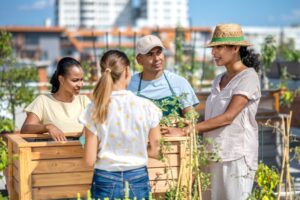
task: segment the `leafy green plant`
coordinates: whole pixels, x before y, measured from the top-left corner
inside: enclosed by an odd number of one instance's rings
[[[279,182],[279,176],[278,174],[274,168],[270,168],[266,165],[262,163],[260,163],[256,172],[255,181],[257,185],[254,189],[250,198],[248,199],[255,200],[274,200],[275,196],[274,192]]]
[[[161,120],[160,122],[160,126],[165,127],[175,127],[182,128],[185,126],[184,121],[185,120],[181,117],[179,115],[177,111],[179,109],[181,109],[180,104],[177,103],[180,102],[185,98],[186,98],[187,94],[182,94],[181,96],[175,97],[171,100],[165,99],[160,102],[156,101],[153,102],[163,111],[163,112],[168,110],[169,107],[172,107],[171,112],[168,116],[164,116]]]
[[[0,116],[0,134],[4,132],[12,132],[14,129],[14,125],[12,120],[11,119]]]
[[[195,71],[199,69],[201,65],[196,63],[195,58],[195,49],[193,45],[187,49],[185,48],[186,44],[185,39],[185,33],[184,28],[183,28],[179,26],[179,27],[176,28],[175,45],[175,53],[174,58],[175,64],[175,68],[180,76],[185,77],[194,88],[196,87],[197,83],[198,80],[199,82],[199,77],[197,77]]]
[[[204,140],[203,137],[195,133],[195,129],[193,128],[197,122],[199,115],[196,111],[192,109],[185,114],[185,118],[182,118],[175,112],[179,105],[174,105],[172,104],[176,103],[180,101],[171,101],[167,100],[157,105],[163,110],[169,105],[174,106],[172,111],[170,115],[164,117],[161,121],[161,126],[182,127],[191,127],[191,132],[186,141],[183,141],[183,148],[185,149],[186,155],[181,156],[186,157],[186,161],[181,160],[181,167],[178,180],[174,179],[171,173],[171,180],[168,180],[169,189],[166,193],[164,199],[168,200],[179,199],[197,199],[201,198],[201,194],[202,190],[207,190],[210,185],[210,174],[202,171],[203,168],[208,165],[209,161],[215,161],[219,160],[218,152],[219,151],[214,144],[213,140]],[[161,149],[163,149],[163,152],[168,152],[169,144],[162,139],[161,145]],[[161,160],[166,163],[166,168],[170,167],[168,166],[168,160],[165,159],[163,153],[161,156]],[[182,181],[180,177],[184,177],[189,175],[189,182]],[[185,95],[178,98],[181,100],[187,96]]]
[[[265,39],[261,49],[261,58],[263,65],[262,63],[261,70],[261,76],[262,88],[265,89],[269,89],[269,82],[266,72],[270,70],[272,64],[275,60],[277,55],[277,48],[275,44],[275,40],[272,35],[271,37],[270,35],[265,38]]]
[[[37,80],[37,72],[35,68],[28,66],[18,66],[12,57],[12,49],[10,41],[11,41],[11,34],[4,32],[0,32],[0,47],[2,48],[0,54],[0,74],[1,72],[0,79],[0,101],[9,103],[6,107],[1,106],[1,109],[6,110],[12,115],[13,123],[15,123],[15,113],[16,107],[25,105],[31,102],[35,97],[34,89],[28,86],[29,83]]]
[[[276,58],[277,52],[277,48],[275,44],[276,42],[273,36],[270,35],[265,38],[265,39],[261,49],[261,57],[263,64],[265,68],[265,70],[269,70],[271,66],[272,62],[274,62]]]
[[[1,196],[3,195],[0,193],[0,200],[8,200],[8,197]]]
[[[12,59],[12,53],[13,51],[11,47],[11,34],[7,32],[4,31],[0,31],[0,66],[2,66],[7,63]]]
[[[283,51],[283,56],[286,61],[290,61],[299,62],[300,60],[300,50],[296,50],[293,48],[284,48]]]
[[[294,93],[292,91],[288,90],[284,91],[283,92],[280,96],[280,105],[285,106],[287,106],[289,109],[291,105],[294,100]]]
[[[5,141],[4,141],[2,137],[0,137],[0,172],[4,170],[7,167],[8,163],[8,154],[7,145]],[[1,179],[2,179],[1,175],[0,178]]]
[[[94,80],[94,76],[96,73],[96,71],[94,70],[96,70],[92,63],[88,61],[85,61],[81,62],[81,65],[84,72],[83,80],[89,82],[91,82],[91,84]]]
[[[288,89],[288,82],[292,77],[293,79],[293,75],[289,74],[286,67],[283,67],[282,71],[281,72],[279,88],[281,88],[282,91],[280,97],[279,102],[281,106],[284,106],[290,108],[290,107],[293,102],[295,97],[298,93],[297,90],[294,92]]]

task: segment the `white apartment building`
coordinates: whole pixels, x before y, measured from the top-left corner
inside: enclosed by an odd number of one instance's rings
[[[189,27],[188,0],[140,0],[140,5],[138,15],[136,22],[136,27],[142,27],[146,26],[151,27],[175,27],[179,26],[184,27]]]
[[[56,25],[71,28],[81,28],[79,27],[88,28],[105,29],[109,29],[113,27],[122,27],[131,26],[133,23],[133,18],[134,10],[132,4],[132,0],[56,0],[55,7]]]
[[[136,1],[140,5],[136,8],[133,4],[133,0],[56,0],[55,7],[56,25],[75,29],[80,27],[102,29],[109,29],[113,27],[124,27],[128,26],[145,27],[169,27],[173,28],[178,26],[185,27],[189,26],[188,4],[188,0],[142,0]]]

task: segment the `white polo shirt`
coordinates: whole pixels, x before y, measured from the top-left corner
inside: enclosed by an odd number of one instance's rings
[[[224,161],[232,161],[240,158],[245,157],[247,163],[250,168],[255,169],[257,168],[258,160],[258,126],[255,117],[261,95],[260,84],[258,76],[253,68],[248,68],[237,74],[227,85],[221,92],[219,85],[222,77],[224,73],[217,76],[213,83],[211,93],[206,101],[205,114],[205,120],[215,117],[224,113],[234,94],[235,95],[243,95],[247,97],[249,101],[245,108],[239,113],[231,124],[208,132],[204,133],[204,137],[213,139],[220,148],[219,154],[223,162]]]

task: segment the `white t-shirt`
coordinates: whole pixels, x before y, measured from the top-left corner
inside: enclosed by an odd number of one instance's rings
[[[99,147],[98,158],[95,165],[95,168],[108,171],[124,171],[139,168],[147,165],[147,158],[148,160],[147,152],[148,136],[150,129],[156,127],[159,123],[162,116],[162,111],[149,100],[138,97],[131,92],[126,90],[119,91],[112,91],[111,100],[108,109],[108,115],[106,121],[102,124],[95,124],[91,118],[93,103],[89,104],[85,111],[80,115],[79,120],[82,124],[90,130],[93,134],[97,135],[100,142]]]
[[[26,112],[31,112],[37,115],[42,124],[53,124],[63,132],[65,133],[74,132],[82,132],[84,126],[78,122],[78,118],[81,113],[90,102],[90,99],[85,95],[75,95],[72,102],[63,102],[56,100],[50,93],[45,95],[40,95],[29,105],[25,109]]]
[[[233,96],[238,94],[246,96],[249,101],[245,108],[237,115],[232,124],[212,130],[203,134],[207,138],[212,138],[220,148],[219,154],[223,162],[224,161],[232,161],[240,158],[245,157],[247,164],[253,169],[257,169],[258,157],[258,126],[255,117],[261,95],[260,84],[258,76],[253,68],[248,68],[237,74],[227,85],[221,92],[219,85],[222,77],[224,73],[217,76],[213,83],[211,93],[206,101],[205,114],[205,120],[215,117],[224,113],[226,110]]]

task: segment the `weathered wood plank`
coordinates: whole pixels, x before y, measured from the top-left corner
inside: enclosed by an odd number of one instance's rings
[[[174,167],[168,168],[162,167],[164,168],[149,168],[148,171],[149,175],[149,179],[152,181],[159,180],[176,179],[178,178],[179,172],[179,167]]]
[[[13,167],[19,168],[19,156],[16,156],[15,160],[14,158],[12,162]],[[18,155],[17,153],[16,155]]]
[[[165,136],[164,139],[166,141],[170,141],[172,143],[176,143],[180,141],[186,141],[188,137],[171,137]]]
[[[179,146],[181,146],[177,143],[178,144],[174,143],[176,144],[173,143],[170,143],[170,145],[167,150],[166,150],[163,152],[169,154],[173,153],[171,154],[178,153],[179,153]]]
[[[149,158],[148,161],[148,168],[159,167],[165,167],[166,165],[166,164],[170,166],[179,166],[180,162],[179,154],[167,154],[165,158],[165,162],[160,161],[156,159]]]
[[[68,186],[48,187],[41,187],[33,188],[33,192],[32,190],[34,200],[56,199],[67,198],[75,198],[77,197],[77,193],[80,193],[81,198],[82,197],[86,197],[87,193],[87,192],[90,188],[90,185],[73,185],[72,186]]]
[[[42,174],[40,173],[47,174],[55,173],[70,172],[76,172],[89,171],[93,171],[93,168],[89,167],[86,166],[83,159],[81,158],[77,158],[71,159],[67,158],[65,159],[58,159],[44,160],[40,160],[32,161],[31,164],[33,170],[33,174]]]
[[[43,159],[65,158],[82,158],[84,153],[84,150],[80,147],[82,146],[76,145],[78,146],[62,146],[56,147],[58,146],[50,147],[46,147],[48,148],[42,147],[33,147],[32,150],[32,160]]]
[[[91,172],[74,172],[70,173],[64,173],[44,174],[38,174],[32,175],[32,185],[33,187],[52,186],[57,186],[76,185],[91,184],[92,180],[93,173]]]
[[[17,180],[18,182],[20,178],[20,174],[18,168],[14,166],[13,169],[14,174],[13,172],[13,178]]]
[[[13,177],[15,172],[14,169],[14,165],[12,164],[13,160],[13,142],[10,140],[9,139],[7,143],[8,151],[8,160],[10,164],[8,166],[7,170],[5,171],[7,184],[9,195],[9,199],[18,199],[17,194],[16,187],[14,187],[14,179]]]
[[[32,199],[31,192],[31,169],[30,165],[31,157],[31,148],[20,148],[19,159],[19,192],[20,200],[30,200]]]
[[[12,181],[13,182],[13,186],[14,190],[12,190],[16,193],[14,194],[20,194],[19,187],[20,189],[19,184],[19,183],[14,177]]]
[[[170,187],[171,181],[161,180],[157,180],[159,181],[150,181],[151,191],[154,193],[165,193]]]

